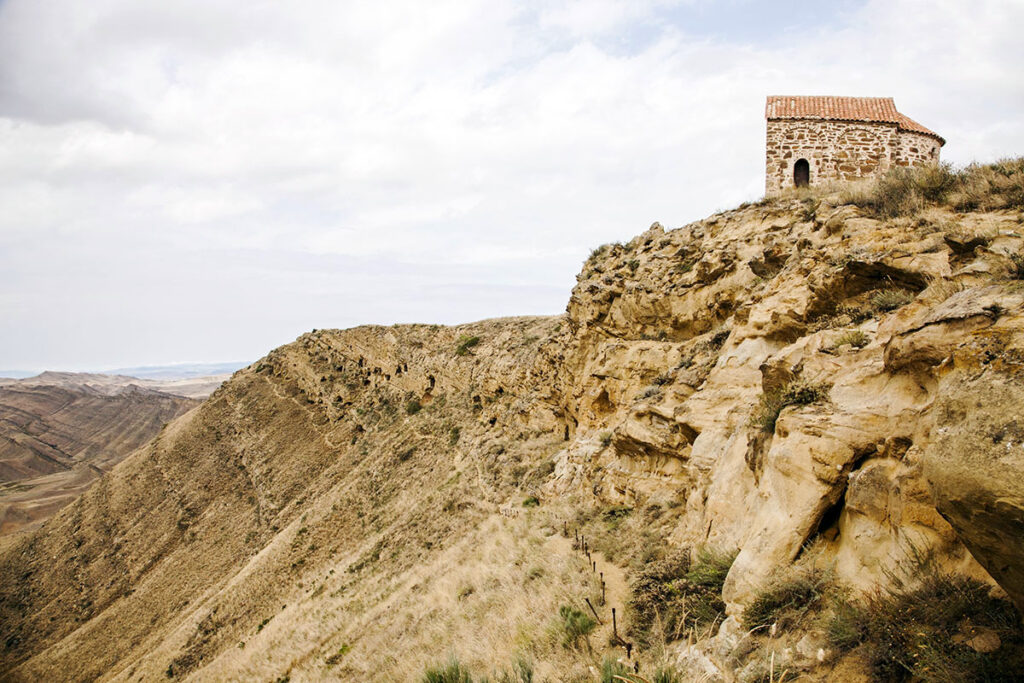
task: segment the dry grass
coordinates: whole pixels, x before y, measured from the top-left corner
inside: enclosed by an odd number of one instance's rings
[[[840,334],[827,349],[834,352],[847,345],[857,349],[865,348],[870,342],[870,337],[864,332],[860,330],[850,330]]]
[[[929,205],[945,205],[961,211],[1012,209],[1024,207],[1024,157],[987,164],[973,164],[957,171],[948,164],[894,168],[876,181],[852,185],[843,191],[842,198],[844,202],[862,207],[883,218],[913,215]]]
[[[992,597],[990,587],[968,578],[941,574],[932,567],[924,564],[912,585],[873,594],[865,601],[837,600],[827,622],[827,632],[832,645],[841,651],[860,647],[870,662],[879,680],[952,681],[972,682],[1017,680],[1024,661],[1024,631],[1019,614],[1008,601]],[[972,638],[977,638],[982,634],[996,647],[987,653],[971,646]]]

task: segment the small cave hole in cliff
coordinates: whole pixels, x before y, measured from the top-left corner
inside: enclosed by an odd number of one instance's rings
[[[564,441],[568,441],[570,437],[569,425],[565,425],[564,430],[564,435],[563,439]]]
[[[607,390],[603,389],[594,401],[592,405],[595,410],[600,413],[605,414],[613,412],[615,409],[615,405],[610,399]]]
[[[806,187],[809,185],[810,175],[809,162],[805,159],[799,159],[794,166],[794,183],[796,187]]]
[[[428,375],[428,382],[429,384],[428,391],[433,390],[435,386],[435,377],[432,375]]]
[[[845,504],[845,488],[837,502],[825,510],[818,524],[816,532],[810,537],[821,536],[830,542],[837,539],[839,535],[839,520]]]
[[[488,420],[488,424],[493,427],[496,423],[497,419],[496,417],[493,417]]]

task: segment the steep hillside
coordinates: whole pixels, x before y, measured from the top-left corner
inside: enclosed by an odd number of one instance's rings
[[[115,386],[56,380],[42,376],[0,385],[0,535],[36,525],[75,498],[98,477],[133,451],[150,441],[166,423],[197,405],[199,401],[126,384]]]
[[[1024,395],[1024,224],[1016,208],[925,205],[890,219],[840,193],[783,198],[726,212],[673,231],[655,225],[628,243],[597,248],[585,265],[563,317],[492,320],[458,327],[404,326],[312,331],[239,372],[197,409],[180,418],[37,531],[0,553],[0,671],[6,679],[413,680],[451,654],[479,676],[528,658],[540,679],[593,681],[603,657],[631,655],[643,671],[670,664],[687,680],[777,680],[782,668],[815,680],[924,679],[985,669],[990,681],[1021,664],[1022,631],[1006,595],[1024,607],[1024,490],[1019,406]],[[905,628],[906,603],[917,606],[914,629]],[[602,623],[587,626],[587,598]]]

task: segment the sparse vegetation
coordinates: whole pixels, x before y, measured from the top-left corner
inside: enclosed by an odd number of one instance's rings
[[[419,401],[415,399],[411,399],[406,403],[405,410],[407,415],[414,415],[422,410],[422,406]]]
[[[351,649],[350,645],[346,643],[343,643],[337,652],[329,656],[325,660],[325,664],[329,667],[333,666],[340,662]]]
[[[660,398],[662,395],[662,389],[658,386],[648,386],[641,393],[639,397],[642,401],[643,399]]]
[[[961,170],[955,170],[948,164],[895,168],[874,182],[851,187],[843,191],[843,201],[861,206],[881,217],[894,217],[910,215],[930,204],[948,205],[959,211],[1024,208],[1024,157],[983,165],[973,164]]]
[[[752,419],[753,424],[768,433],[774,432],[777,420],[782,410],[787,406],[800,405],[808,405],[826,399],[831,386],[823,383],[815,383],[803,380],[796,380],[779,389],[765,394],[761,399]]]
[[[795,565],[788,568],[776,576],[763,588],[758,592],[745,610],[743,616],[744,627],[748,629],[759,629],[778,623],[780,628],[789,628],[796,624],[809,610],[819,605],[827,590],[830,586],[831,572],[819,569],[812,566]]]
[[[601,445],[604,447],[610,446],[612,439],[612,434],[609,430],[601,433],[599,437]]]
[[[430,666],[425,670],[421,679],[421,683],[473,683],[473,679],[469,671],[453,656],[444,664],[440,665]]]
[[[662,666],[657,669],[650,679],[650,683],[685,683],[681,674],[672,667],[668,666]]]
[[[921,573],[913,587],[900,587],[871,595],[863,602],[837,600],[827,624],[827,632],[831,645],[841,651],[860,646],[873,667],[875,676],[881,680],[952,681],[1016,681],[1024,661],[1024,629],[1019,615],[1008,601],[992,597],[990,587],[970,578],[941,574],[927,562],[916,569]]]
[[[567,648],[578,647],[581,640],[586,644],[588,651],[590,650],[589,635],[598,624],[591,616],[570,605],[564,605],[559,608],[559,616],[562,635],[562,645]]]
[[[690,628],[713,628],[724,616],[725,605],[721,598],[721,590],[736,553],[702,548],[691,563],[686,552],[680,552],[660,560],[648,563],[639,571],[631,586],[631,596],[629,604],[630,632],[645,648],[655,645],[659,639],[665,643],[678,639]]]
[[[541,504],[538,498],[534,496],[530,496],[523,500],[522,505],[523,507],[528,508],[538,507]]]
[[[871,297],[870,302],[873,309],[880,312],[888,312],[897,309],[909,303],[914,299],[914,295],[906,290],[889,288],[875,292]]]
[[[502,671],[496,675],[496,683],[533,683],[534,679],[534,666],[532,661],[526,657],[521,655],[514,657],[510,670]],[[481,683],[485,683],[486,679],[482,679]]]
[[[602,660],[600,672],[600,679],[601,683],[622,683],[618,677],[625,677],[631,673],[630,669],[614,658],[606,655]]]
[[[1020,280],[1024,280],[1024,254],[1018,253],[1010,254],[1010,258],[1013,264],[1010,274],[1011,279]]]
[[[867,346],[870,342],[870,337],[864,332],[860,330],[851,330],[843,333],[833,341],[833,343],[827,348],[831,351],[835,351],[844,346],[848,345],[854,348],[859,349]]]
[[[652,381],[653,384],[657,386],[663,386],[669,384],[673,381],[673,374],[670,372],[665,372],[655,377]]]
[[[602,244],[592,250],[585,262],[587,265],[595,261],[607,251],[612,247],[612,244]]]
[[[458,356],[466,356],[471,348],[479,344],[480,340],[479,336],[461,335],[456,342],[455,355]]]

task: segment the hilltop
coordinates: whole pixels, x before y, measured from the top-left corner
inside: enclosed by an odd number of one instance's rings
[[[594,680],[603,659],[627,654],[608,629],[610,607],[618,607],[617,631],[645,672],[670,666],[682,680],[768,680],[784,669],[812,680],[931,679],[1005,676],[1021,663],[1024,567],[1024,452],[1019,410],[1024,394],[1024,172],[1017,161],[955,177],[903,174],[866,188],[788,195],[727,211],[672,231],[656,224],[627,242],[598,248],[587,260],[562,316],[489,320],[455,327],[421,325],[312,331],[245,368],[34,532],[0,552],[0,675],[7,679],[414,680],[452,656],[476,676],[525,667],[554,680]],[[586,597],[603,623],[588,625]]]

